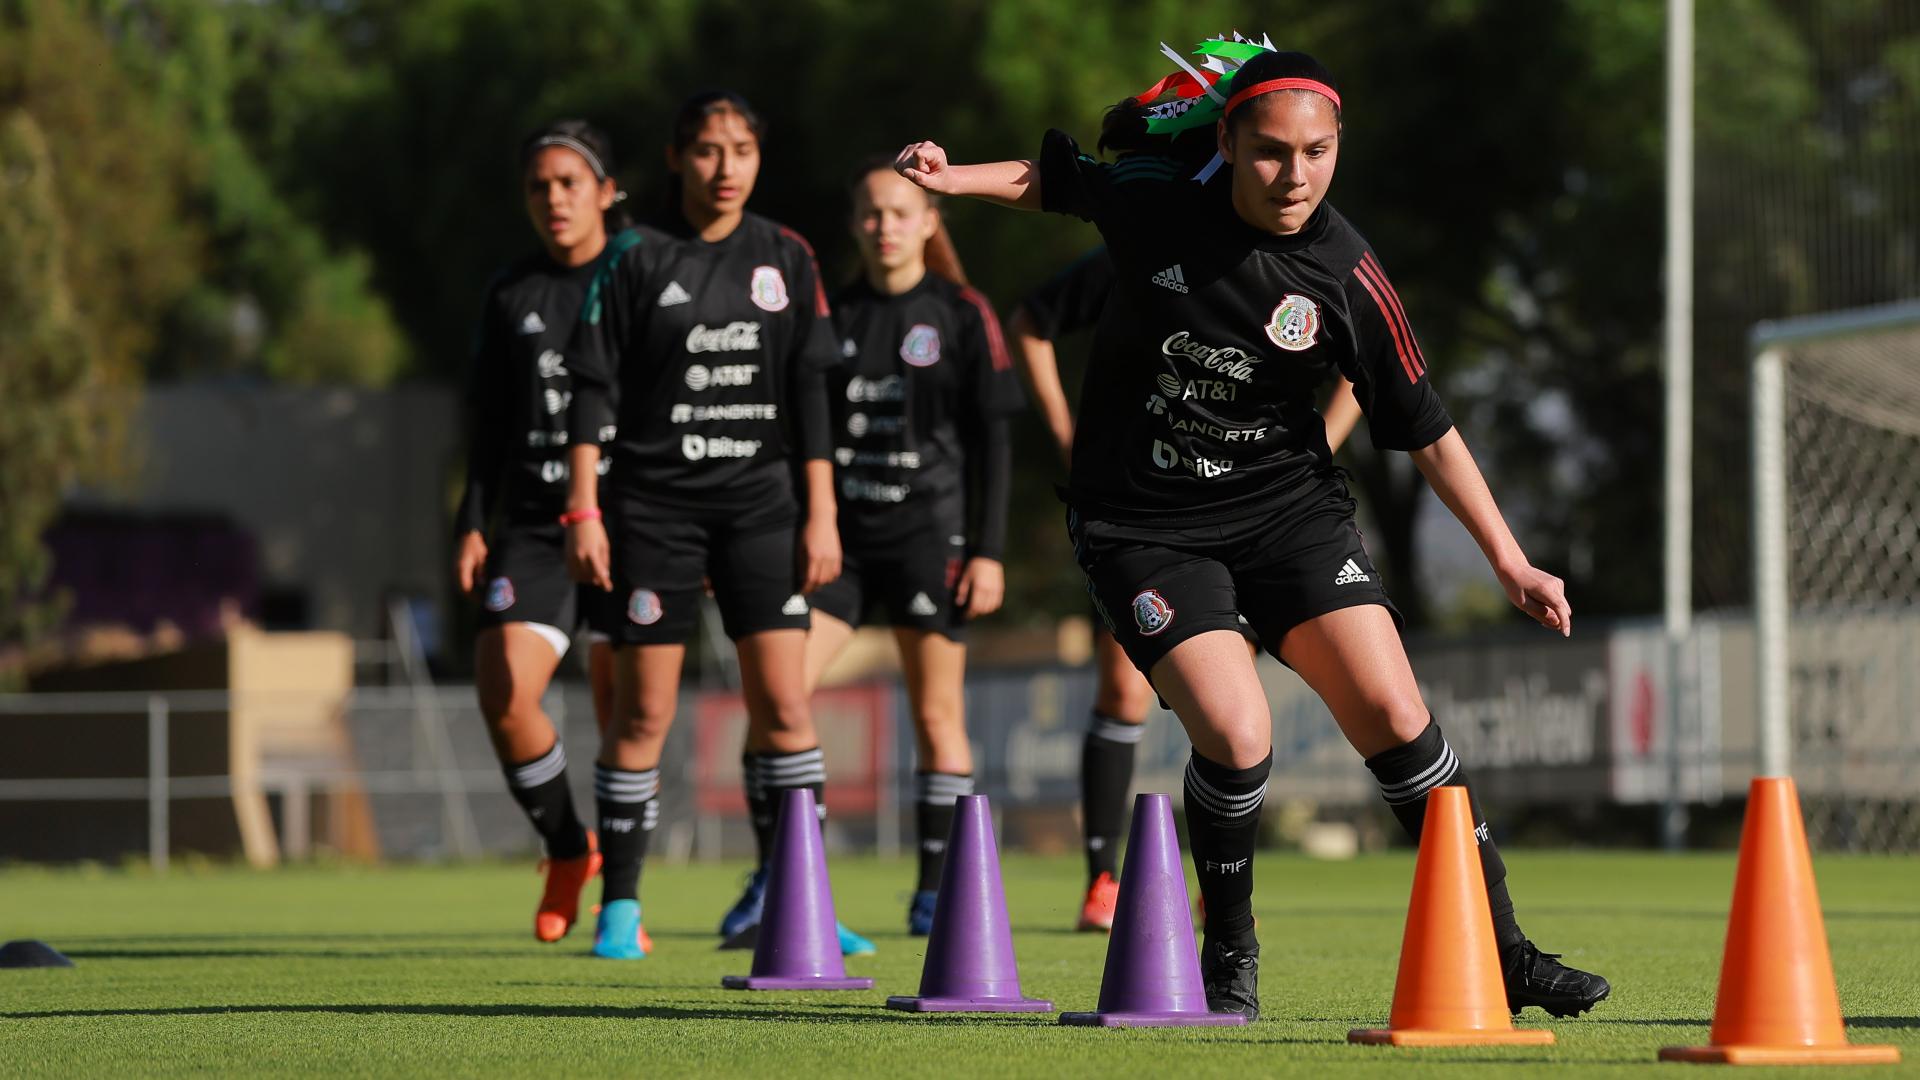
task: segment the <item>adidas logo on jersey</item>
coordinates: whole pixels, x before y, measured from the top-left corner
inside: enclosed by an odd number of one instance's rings
[[[546,330],[546,325],[540,316],[538,312],[528,312],[520,324],[518,332],[522,335],[530,335],[540,333]]]
[[[781,609],[781,615],[791,616],[804,615],[809,611],[808,604],[800,594],[794,594],[789,597]]]
[[[1360,582],[1366,582],[1370,580],[1369,576],[1349,557],[1345,562],[1334,582],[1337,585],[1342,585]]]
[[[1152,283],[1184,294],[1191,291],[1184,280],[1183,268],[1180,264],[1176,264],[1152,276]]]
[[[936,614],[938,609],[925,592],[917,592],[909,603],[909,613],[916,616],[931,616]]]
[[[689,293],[676,281],[670,281],[660,294],[657,300],[657,306],[661,308],[689,303],[692,299]]]

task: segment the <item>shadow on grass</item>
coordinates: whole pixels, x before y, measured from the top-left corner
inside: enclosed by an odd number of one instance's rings
[[[1845,1024],[1850,1027],[1890,1029],[1920,1029],[1920,1017],[1859,1016],[1845,1018]]]
[[[0,1019],[17,1020],[131,1017],[182,1017],[251,1014],[325,1014],[355,1016],[417,1016],[479,1018],[663,1020],[782,1020],[809,1023],[849,1024],[874,1022],[923,1023],[923,1019],[887,1010],[879,1005],[839,1005],[851,1010],[843,1015],[755,1004],[745,1000],[738,1006],[646,1005],[625,1007],[584,1005],[475,1004],[252,1004],[110,1009],[72,1009],[0,1013]]]

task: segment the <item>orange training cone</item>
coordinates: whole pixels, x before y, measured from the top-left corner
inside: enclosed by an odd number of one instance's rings
[[[1515,1029],[1511,1022],[1466,787],[1445,785],[1430,792],[1388,1029],[1355,1029],[1348,1034],[1350,1042],[1401,1046],[1550,1045],[1555,1041],[1551,1031]]]
[[[1847,1044],[1817,892],[1795,788],[1790,777],[1756,777],[1751,784],[1709,1046],[1662,1048],[1661,1060],[1739,1064],[1880,1064],[1900,1061],[1896,1046]]]

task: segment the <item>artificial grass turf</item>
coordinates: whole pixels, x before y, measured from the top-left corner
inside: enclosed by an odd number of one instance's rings
[[[651,866],[643,886],[655,955],[639,962],[589,959],[590,913],[559,946],[533,942],[529,924],[540,881],[529,866],[176,870],[163,878],[133,871],[16,869],[0,872],[0,939],[43,938],[76,960],[72,970],[0,971],[0,1075],[287,1074],[885,1076],[1597,1076],[1698,1068],[1654,1063],[1658,1047],[1706,1041],[1734,866],[1731,855],[1677,856],[1516,852],[1510,859],[1521,921],[1539,944],[1611,979],[1615,995],[1585,1019],[1555,1022],[1530,1009],[1520,1022],[1556,1031],[1557,1047],[1401,1051],[1345,1044],[1346,1030],[1386,1020],[1412,867],[1411,852],[1329,864],[1269,853],[1258,861],[1264,1019],[1249,1028],[1140,1031],[1061,1029],[1052,1016],[965,1018],[905,1015],[882,1008],[886,994],[915,992],[924,943],[903,933],[910,863],[840,858],[832,866],[841,917],[876,940],[881,955],[848,961],[850,972],[877,977],[871,992],[756,993],[721,990],[719,977],[748,970],[750,954],[716,952],[713,928],[738,888],[741,866]],[[1843,1005],[1854,1041],[1898,1043],[1908,1061],[1879,1074],[1920,1073],[1920,859],[1835,857],[1816,860]],[[1106,939],[1070,933],[1081,886],[1079,859],[1008,856],[1004,870],[1025,990],[1069,1010],[1095,1006]]]

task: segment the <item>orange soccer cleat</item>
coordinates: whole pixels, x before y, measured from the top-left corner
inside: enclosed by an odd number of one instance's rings
[[[588,830],[588,853],[573,859],[543,859],[542,866],[546,874],[546,882],[535,920],[535,937],[542,942],[557,942],[566,936],[577,918],[580,894],[585,886],[600,870],[603,860],[598,850],[596,833]]]
[[[1112,929],[1119,886],[1111,873],[1103,872],[1089,885],[1076,929],[1085,932],[1095,931],[1108,932]]]

